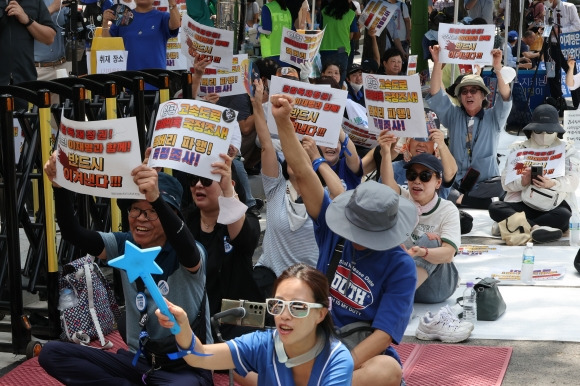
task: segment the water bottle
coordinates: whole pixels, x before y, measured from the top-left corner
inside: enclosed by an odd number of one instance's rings
[[[78,299],[75,293],[69,288],[65,288],[60,291],[58,310],[63,311],[69,308],[76,306],[78,303]]]
[[[569,221],[570,239],[570,246],[579,246],[580,244],[580,217],[576,211],[573,211]]]
[[[533,242],[528,242],[524,250],[523,255],[521,273],[520,280],[525,283],[529,284],[533,284],[533,277],[534,263],[535,257],[533,249]]]
[[[475,324],[477,320],[476,290],[475,291],[473,282],[466,282],[466,288],[463,294],[463,320],[471,323]]]

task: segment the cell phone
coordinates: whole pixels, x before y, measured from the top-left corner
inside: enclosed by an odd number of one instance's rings
[[[461,181],[460,185],[458,190],[464,193],[468,192],[473,188],[477,181],[480,175],[480,172],[475,169],[470,167],[465,175]]]
[[[539,165],[541,166],[531,166],[531,178],[534,179],[538,180],[537,176],[543,176],[543,166]]]
[[[227,316],[220,319],[221,322],[229,324],[254,327],[263,328],[265,324],[266,308],[265,303],[253,302],[242,300],[238,300],[222,299],[222,305],[221,310],[223,311],[238,307],[243,307],[246,311],[246,315],[242,318],[231,316]]]

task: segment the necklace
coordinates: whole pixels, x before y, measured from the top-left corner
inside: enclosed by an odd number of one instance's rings
[[[214,225],[215,227],[215,223],[212,225],[207,224],[204,220],[200,217],[201,222],[205,230],[210,230]]]

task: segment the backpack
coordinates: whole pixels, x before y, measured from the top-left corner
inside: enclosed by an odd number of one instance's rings
[[[526,9],[524,17],[525,20],[528,25],[533,23],[535,20],[535,9],[538,4],[540,4],[539,0],[538,2],[532,2],[532,4]]]
[[[70,289],[74,294],[76,304],[60,311],[60,315],[62,331],[60,339],[84,345],[88,345],[90,341],[98,338],[101,344],[101,348],[111,348],[113,343],[105,341],[105,336],[112,332],[116,329],[116,321],[120,315],[113,291],[105,277],[91,255],[87,255],[63,266],[59,281],[59,290],[61,294],[66,289]]]

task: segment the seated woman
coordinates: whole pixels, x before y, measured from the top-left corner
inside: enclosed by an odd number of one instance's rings
[[[350,352],[334,335],[333,322],[329,311],[329,285],[326,276],[314,268],[304,264],[297,264],[285,270],[275,282],[273,290],[274,297],[267,300],[267,312],[275,317],[276,330],[254,332],[224,343],[205,345],[194,335],[189,325],[187,314],[179,307],[168,301],[169,310],[175,317],[181,329],[176,338],[179,352],[185,354],[184,358],[192,367],[210,369],[234,369],[243,376],[252,371],[258,373],[258,385],[294,384],[347,385],[351,383],[354,364]],[[157,309],[156,313],[161,326],[171,328],[174,324]],[[186,350],[199,352],[210,356],[187,355]]]
[[[381,171],[383,182],[404,197],[410,199],[417,207],[419,211],[418,223],[409,238],[405,241],[404,246],[415,262],[417,270],[417,280],[415,296],[415,302],[426,303],[439,303],[450,297],[456,290],[459,278],[453,259],[461,242],[459,212],[453,203],[438,197],[437,192],[442,182],[443,167],[441,161],[431,154],[423,153],[412,158],[405,166],[409,190],[401,188],[395,181],[391,161],[390,151],[394,138],[383,131],[379,137],[382,155]],[[436,315],[422,318],[416,334],[419,339],[428,340],[434,339],[432,334],[433,326],[452,330],[439,335],[453,335],[454,343],[467,339],[473,327],[472,323],[460,322],[447,307],[443,307]],[[445,319],[448,323],[437,324],[437,321]]]
[[[405,75],[402,73],[404,60],[403,56],[400,51],[396,48],[389,48],[384,52],[382,60],[382,65],[379,69],[379,74],[390,75]]]
[[[260,231],[259,220],[254,216],[246,214],[246,206],[238,198],[232,179],[232,158],[225,154],[219,154],[224,162],[212,163],[212,173],[222,175],[219,182],[195,175],[190,175],[190,190],[195,206],[188,208],[185,216],[187,225],[196,239],[204,246],[207,252],[206,274],[207,278],[206,286],[211,315],[220,311],[222,299],[242,299],[259,302],[265,300],[253,279],[252,272],[252,257],[258,242]],[[245,331],[237,326],[229,326],[221,331],[224,337],[236,336]]]
[[[438,303],[448,298],[457,289],[458,275],[452,261],[461,242],[459,218],[458,209],[450,202],[442,199],[436,194],[442,183],[443,165],[435,156],[425,153],[415,156],[405,165],[408,190],[402,188],[396,183],[390,158],[390,149],[393,139],[387,132],[382,132],[379,138],[383,160],[381,167],[383,183],[390,187],[403,196],[412,200],[420,210],[419,222],[411,236],[405,243],[408,252],[414,259],[417,266],[417,292],[414,301],[429,303]],[[443,277],[439,276],[445,272],[451,275]],[[445,278],[444,283],[438,282]],[[433,293],[436,288],[437,292]]]
[[[528,148],[539,149],[553,148],[565,144],[564,176],[553,178],[541,175],[531,179],[531,167],[524,168],[514,181],[506,183],[506,177],[512,165],[506,164],[501,176],[501,181],[504,189],[507,193],[503,201],[493,202],[489,207],[489,214],[494,221],[499,222],[518,212],[524,212],[531,227],[531,237],[536,242],[546,242],[558,240],[568,228],[572,210],[576,205],[575,194],[579,181],[580,160],[573,144],[562,140],[565,131],[559,122],[558,111],[555,107],[547,104],[537,106],[533,113],[531,122],[524,127],[523,131],[528,139],[522,142],[517,142],[511,145],[511,150],[515,151]],[[544,206],[541,198],[550,196]]]

